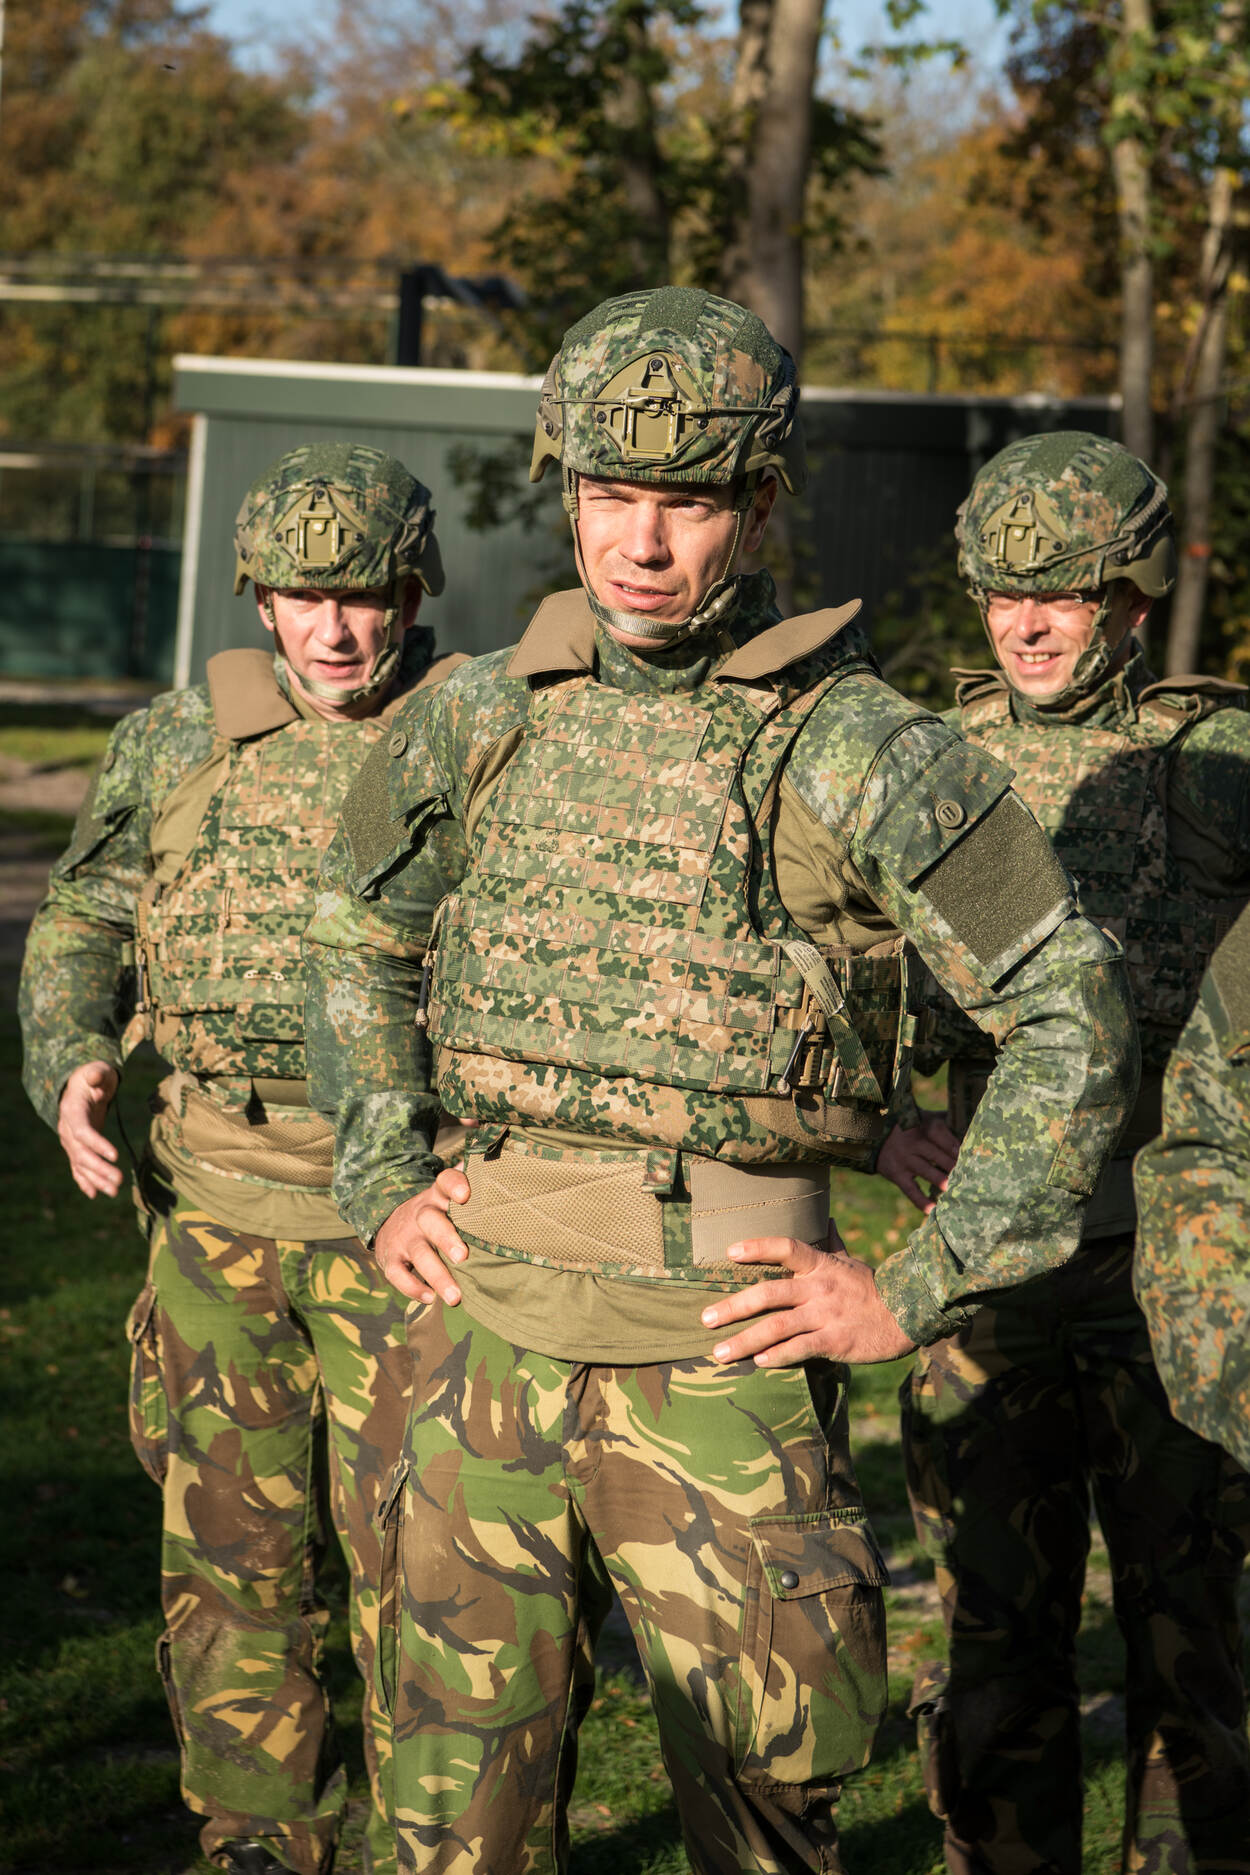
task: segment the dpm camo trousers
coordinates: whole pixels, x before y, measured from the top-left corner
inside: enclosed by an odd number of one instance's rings
[[[349,1238],[304,1243],[244,1235],[182,1205],[153,1222],[149,1278],[132,1313],[132,1432],[137,1454],[164,1491],[162,1594],[167,1626],[157,1651],[181,1750],[184,1797],[207,1820],[200,1838],[207,1858],[222,1864],[224,1844],[255,1838],[296,1875],[322,1875],[331,1867],[345,1804],[346,1777],[333,1742],[320,1666],[327,1615],[314,1583],[328,1523],[320,1482],[328,1449],[329,1513],[350,1563],[350,1638],[366,1688],[363,1732],[373,1799],[364,1866],[376,1875],[395,1868],[389,1781],[389,1726],[373,1697],[380,1563],[376,1516],[382,1485],[401,1447],[409,1366],[402,1330],[402,1306],[359,1241]]]
[[[1131,1238],[1085,1248],[1071,1264],[980,1310],[968,1329],[923,1353],[903,1389],[904,1439],[916,1531],[935,1564],[949,1641],[949,1659],[920,1674],[915,1697],[931,1803],[946,1823],[946,1866],[956,1875],[1081,1875],[1082,1795],[1075,1647],[1090,1534],[1090,1488],[1109,1551],[1115,1616],[1125,1641],[1126,1809],[1122,1867],[1155,1875],[1237,1875],[1250,1870],[1250,1773],[1235,1591],[1245,1549],[1246,1476],[1221,1451],[1174,1420],[1152,1361],[1146,1326],[1130,1292]]]
[[[593,1645],[616,1588],[646,1671],[690,1862],[699,1875],[839,1870],[835,1810],[841,1780],[866,1762],[885,1699],[883,1568],[856,1492],[846,1450],[843,1371],[827,1363],[775,1371],[698,1359],[633,1367],[593,1366],[550,1358],[507,1344],[454,1308],[409,1311],[416,1386],[405,1455],[389,1491],[380,1680],[393,1710],[399,1867],[433,1875],[546,1875],[567,1865],[566,1807],[575,1766],[577,1730],[593,1692]]]

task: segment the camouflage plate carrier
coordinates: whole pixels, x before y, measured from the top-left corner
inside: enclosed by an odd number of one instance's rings
[[[1015,769],[1015,786],[1045,829],[1076,884],[1082,913],[1113,934],[1125,949],[1136,1014],[1146,1041],[1158,1038],[1146,1066],[1160,1068],[1193,1007],[1209,958],[1237,915],[1241,903],[1204,896],[1178,866],[1169,849],[1166,809],[1168,773],[1181,745],[1198,723],[1219,710],[1245,707],[1244,691],[1216,680],[1184,676],[1149,685],[1137,698],[1136,722],[1106,726],[1049,719],[1042,728],[1016,717],[1007,680],[992,673],[966,678],[956,691],[963,734]]]
[[[862,1158],[884,1129],[883,1111],[910,1050],[907,969],[901,938],[868,955],[815,947],[791,923],[773,888],[768,812],[779,768],[805,720],[834,683],[868,662],[846,658],[800,692],[725,684],[708,704],[673,695],[631,694],[579,675],[537,690],[526,734],[474,831],[469,871],[439,914],[429,1024],[443,1105],[500,1133],[512,1122],[576,1130],[617,1148],[631,1140],[647,1158],[645,1185],[658,1196],[677,1189],[679,1151],[697,1180],[703,1160],[757,1167]],[[740,1271],[671,1237],[656,1275],[729,1280]],[[457,1228],[474,1230],[467,1210]]]

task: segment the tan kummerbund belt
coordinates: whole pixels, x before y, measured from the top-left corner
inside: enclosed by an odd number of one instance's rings
[[[485,1156],[473,1152],[463,1164],[472,1190],[469,1200],[450,1214],[458,1230],[488,1247],[574,1269],[741,1282],[769,1273],[766,1266],[741,1267],[725,1260],[726,1248],[745,1239],[779,1235],[824,1244],[830,1219],[827,1166],[742,1167],[683,1153],[679,1158],[689,1197],[666,1195],[647,1182],[657,1157],[644,1152],[603,1155],[535,1150],[524,1142],[508,1139]]]
[[[227,1176],[328,1192],[331,1184],[334,1130],[322,1115],[308,1108],[306,1086],[301,1082],[254,1083],[254,1092],[263,1087],[267,1099],[260,1112],[279,1095],[287,1109],[304,1108],[300,1118],[258,1119],[256,1107],[227,1109],[200,1092],[189,1075],[175,1073],[162,1083],[154,1102],[153,1145],[168,1137],[198,1162]]]

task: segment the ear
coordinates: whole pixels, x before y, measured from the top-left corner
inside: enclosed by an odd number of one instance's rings
[[[412,578],[407,582],[400,612],[400,628],[401,634],[406,632],[416,620],[425,591],[417,578]]]
[[[258,583],[254,583],[254,592],[258,611],[262,624],[266,630],[272,633],[275,629],[276,621],[274,614],[271,589]]]
[[[1152,607],[1153,601],[1149,595],[1143,592],[1132,583],[1126,581],[1126,610],[1129,632],[1136,632],[1144,623]]]
[[[764,536],[778,492],[779,484],[776,476],[769,476],[761,482],[755,493],[743,537],[742,551],[748,555],[758,550]]]

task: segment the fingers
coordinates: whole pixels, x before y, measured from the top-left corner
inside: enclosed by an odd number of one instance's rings
[[[68,1160],[73,1180],[87,1197],[119,1195],[123,1181],[117,1149],[101,1130],[118,1083],[117,1071],[107,1062],[90,1062],[76,1069],[67,1079],[58,1111],[58,1137]]]
[[[466,1201],[470,1192],[468,1178],[459,1169],[447,1168],[437,1176],[432,1186],[403,1203],[384,1223],[374,1240],[374,1254],[389,1283],[409,1299],[429,1303],[439,1299],[449,1306],[457,1306],[462,1294],[446,1265],[462,1263],[470,1253],[448,1216],[449,1205]]]
[[[894,1180],[899,1191],[916,1208],[927,1216],[935,1209],[936,1199],[923,1192],[913,1177],[900,1173]],[[945,1180],[941,1186],[945,1189]]]
[[[722,1329],[740,1321],[756,1317],[767,1311],[786,1310],[793,1301],[794,1286],[792,1281],[783,1279],[756,1283],[731,1295],[722,1297],[702,1311],[701,1318],[703,1325],[711,1329]],[[713,1349],[714,1354],[720,1359],[719,1349]]]
[[[445,1211],[449,1203],[465,1203],[470,1195],[469,1181],[464,1171],[457,1167],[449,1167],[440,1172],[425,1195],[428,1203],[440,1203]]]

